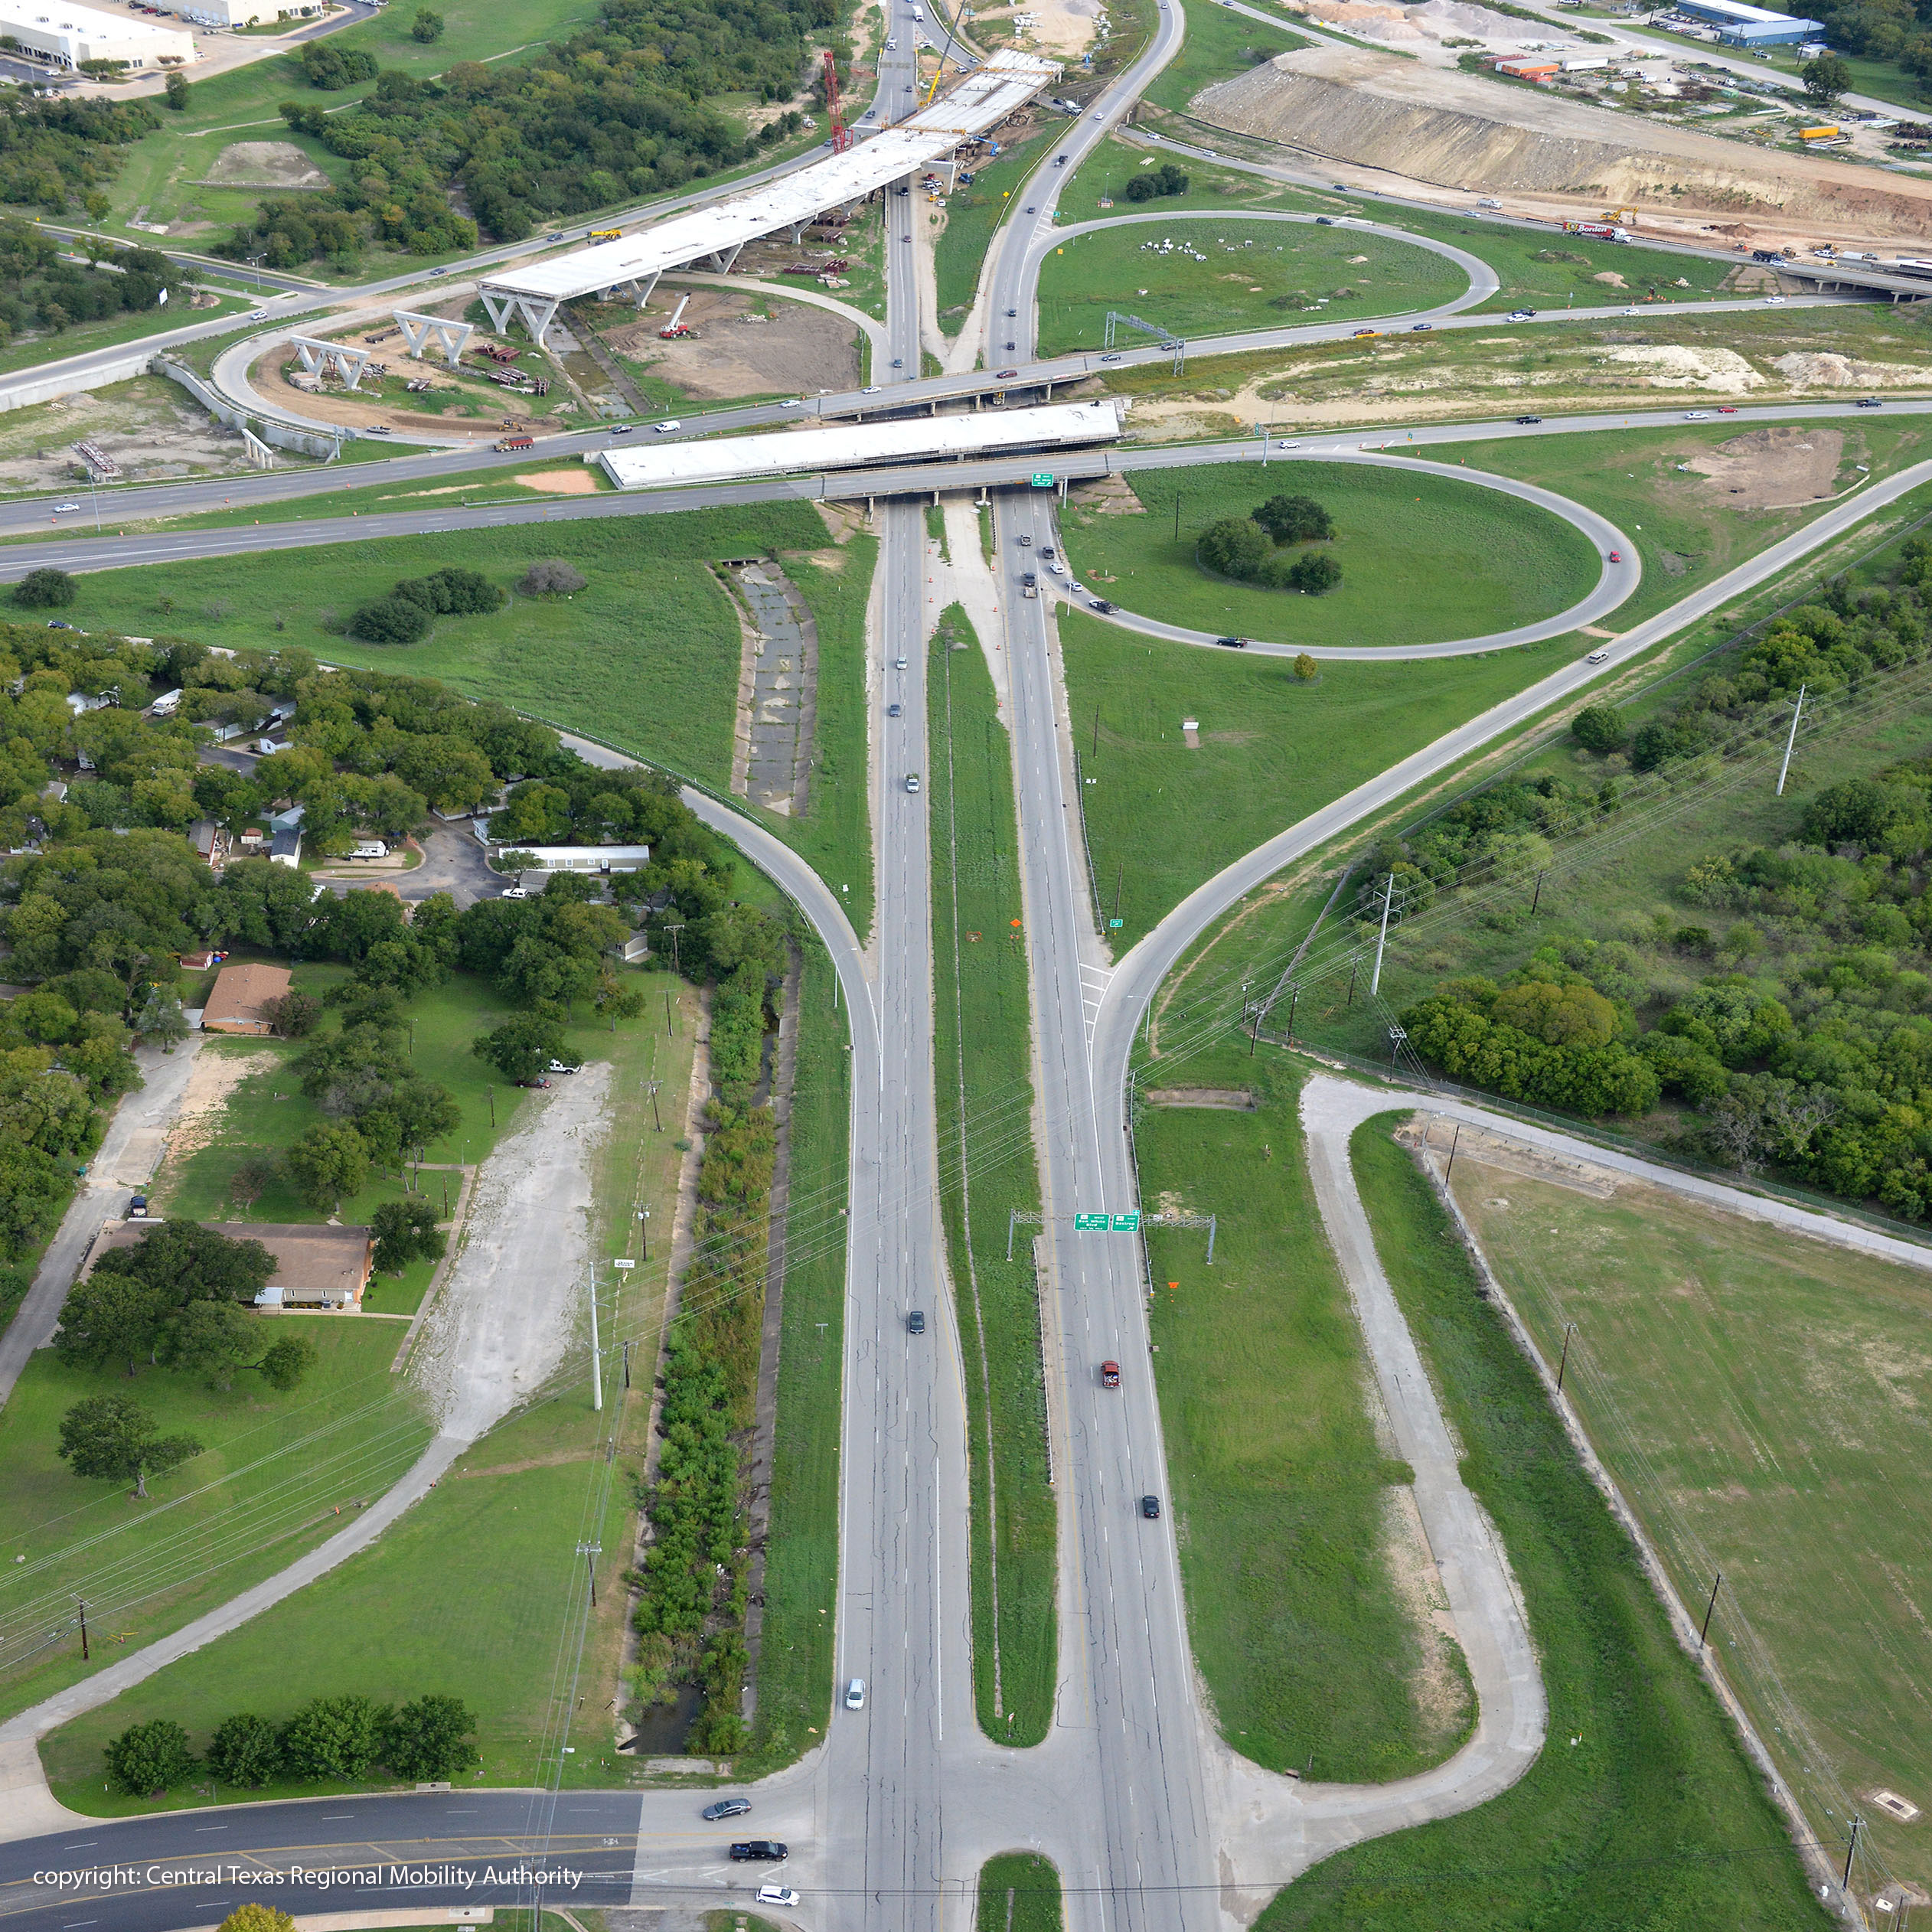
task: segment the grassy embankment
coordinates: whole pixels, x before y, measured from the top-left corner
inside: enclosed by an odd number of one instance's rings
[[[206,1792],[177,1790],[153,1803],[113,1798],[100,1788],[100,1746],[129,1724],[165,1715],[183,1723],[199,1748],[220,1717],[243,1708],[278,1718],[310,1696],[361,1692],[397,1702],[431,1689],[461,1696],[478,1715],[485,1782],[528,1784],[548,1775],[534,1754],[549,1724],[556,1650],[583,1601],[579,1538],[600,1542],[599,1604],[584,1655],[584,1683],[595,1686],[564,1765],[566,1782],[598,1786],[625,1783],[633,1764],[615,1754],[609,1707],[629,1604],[620,1579],[630,1560],[635,1474],[646,1449],[651,1358],[659,1332],[670,1254],[667,1242],[618,1294],[604,1291],[606,1417],[622,1422],[614,1480],[589,1407],[586,1357],[575,1349],[534,1401],[476,1443],[442,1481],[370,1548],[276,1608],[48,1738],[43,1759],[66,1802],[91,1813],[116,1815],[208,1802]],[[661,990],[676,983],[651,975],[645,1018],[612,1033],[592,1024],[575,1029],[570,1044],[586,1058],[612,1061],[609,1134],[595,1157],[596,1255],[635,1254],[630,1216],[635,1204],[670,1202],[681,1157],[677,1143],[700,1008],[688,987],[674,992],[675,1033],[666,1034]],[[381,1356],[371,1376],[396,1389],[388,1368],[402,1332],[399,1325],[368,1321],[348,1330],[374,1335]],[[628,1399],[622,1393],[616,1351],[626,1338],[641,1344]],[[655,1128],[645,1082],[660,1078],[663,1131]],[[289,1786],[267,1796],[313,1795],[326,1787]],[[460,1618],[436,1614],[454,1596],[465,1605]],[[295,1550],[284,1549],[263,1573],[282,1567]],[[238,1584],[231,1575],[210,1601],[224,1600]],[[499,1134],[513,1124],[499,1093]],[[263,1795],[222,1790],[223,1803]],[[344,1646],[341,1630],[360,1631],[365,1640]],[[417,1062],[424,1065],[425,1033],[418,1030]]]
[[[1069,237],[1043,259],[1039,294],[1039,349],[1046,355],[1097,351],[1104,345],[1105,313],[1126,307],[1191,341],[1203,335],[1403,314],[1442,305],[1467,289],[1467,275],[1452,261],[1389,237],[1293,222],[1190,218],[1166,224],[1158,204],[1121,211],[1157,217]]]
[[[987,1932],[1062,1932],[1064,1920],[1059,1872],[1049,1861],[1034,1854],[1010,1853],[990,1859],[981,1869],[977,1924]]]
[[[931,645],[930,778],[935,974],[934,1043],[942,1207],[964,1365],[971,1462],[974,1659],[977,1705],[982,1729],[997,1740],[1023,1746],[1043,1740],[1051,1722],[1056,1665],[1056,1513],[1047,1476],[1045,1398],[1036,1274],[1024,1236],[1006,1261],[1009,1211],[1039,1211],[1039,1176],[1026,1108],[1031,1087],[1029,974],[1023,936],[1014,927],[1023,911],[1010,742],[997,710],[991,680],[970,624],[955,605],[944,614]]]
[[[862,936],[870,919],[871,855],[864,789],[843,776],[865,769],[862,630],[876,543],[863,534],[838,547],[808,505],[788,504],[453,532],[84,573],[70,618],[86,629],[187,631],[213,645],[302,645],[326,661],[441,678],[472,696],[494,698],[725,793],[729,782],[739,654],[737,618],[713,573],[712,560],[767,553],[778,555],[819,618],[820,664],[811,806],[804,814],[766,821],[837,886],[849,885],[848,911]],[[328,628],[400,579],[453,564],[482,569],[508,589],[531,562],[550,557],[573,562],[590,580],[586,589],[564,600],[517,597],[491,616],[444,619],[424,643],[408,648],[371,647]]]
[[[1438,475],[1314,462],[1262,464],[1257,461],[1136,472],[1131,479],[1141,512],[1073,511],[1062,521],[1070,564],[1087,585],[1137,614],[1213,633],[1232,632],[1296,646],[1394,645],[1487,634],[1546,618],[1581,599],[1597,583],[1602,566],[1589,540],[1559,518],[1521,500]],[[1196,560],[1202,531],[1222,519],[1245,517],[1271,496],[1311,494],[1331,512],[1337,535],[1318,547],[1343,570],[1340,586],[1320,597],[1233,582],[1209,573]]]
[[[1545,1353],[1560,1349],[1565,1323],[1575,1323],[1565,1385],[1592,1441],[1658,1546],[1682,1600],[1702,1604],[1718,1568],[1725,1578],[1712,1629],[1717,1653],[1821,1839],[1830,1841],[1845,1791],[1927,1789],[1932,1782],[1932,1752],[1919,1731],[1895,1719],[1915,1697],[1921,1630],[1911,1606],[1922,1596],[1930,1497],[1905,1472],[1924,1466],[1927,1421],[1901,1392],[1918,1379],[1931,1284],[1925,1274],[1707,1209],[1664,1192],[1622,1186],[1607,1200],[1458,1160],[1455,1190],[1493,1269]],[[1866,1813],[1881,1870],[1924,1885],[1932,1865],[1915,1832],[1872,1806]]]
[[[845,1265],[844,1224],[831,1204],[846,1199],[850,1105],[849,1059],[831,960],[815,942],[807,940],[790,1133],[791,1169],[776,1430],[764,1591],[765,1599],[752,1742],[738,1769],[747,1777],[793,1761],[822,1734],[829,1714],[834,1665]]]
[[[1059,132],[1050,126],[1002,149],[1000,153],[974,169],[972,184],[957,188],[948,198],[945,229],[935,246],[937,315],[940,328],[948,337],[956,335],[970,311],[986,253],[1013,196]]]
[[[1245,15],[1200,6],[1188,14],[1185,38],[1179,53],[1150,83],[1143,98],[1151,106],[1182,111],[1199,90],[1280,54],[1312,44],[1305,37],[1258,21]]]
[[[1471,1265],[1427,1183],[1388,1136],[1385,1119],[1357,1131],[1353,1163],[1381,1258],[1464,1450],[1463,1473],[1496,1524],[1525,1601],[1551,1705],[1548,1741],[1535,1764],[1511,1790],[1466,1815],[1391,1836],[1328,1859],[1279,1895],[1258,1923],[1268,1932],[1375,1924],[1381,1932],[1516,1932],[1559,1922],[1583,1932],[1616,1932],[1658,1922],[1660,1899],[1678,1924],[1719,1924],[1744,1932],[1826,1927],[1831,1921],[1809,1893],[1788,1840],[1715,1702],[1674,1640],[1628,1542],[1584,1473],[1496,1310],[1477,1299]]]
[[[70,328],[53,337],[32,337],[16,340],[0,348],[0,375],[128,344],[202,321],[243,312],[253,305],[249,299],[223,292],[212,307],[194,308],[171,296],[169,305],[148,311],[120,315]]]
[[[1151,1325],[1193,1646],[1223,1735],[1233,1749],[1268,1768],[1348,1782],[1391,1780],[1437,1763],[1466,1737],[1475,1712],[1460,1650],[1428,1623],[1423,1548],[1406,1497],[1410,1472],[1378,1447],[1359,1331],[1329,1247],[1299,1232],[1318,1226],[1297,1111],[1300,1079],[1278,1058],[1256,1062],[1234,1046],[1142,1069],[1136,1138],[1142,1199],[1218,1218],[1215,1267],[1205,1267],[1202,1233],[1156,1230],[1148,1239],[1155,1288]],[[1255,1098],[1252,1110],[1151,1105],[1168,1081]]]

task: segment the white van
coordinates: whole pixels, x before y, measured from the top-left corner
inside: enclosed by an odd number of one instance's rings
[[[680,420],[671,419],[654,425],[655,432],[661,434],[677,431],[682,427]]]

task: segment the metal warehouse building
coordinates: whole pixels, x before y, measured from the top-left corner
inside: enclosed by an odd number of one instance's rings
[[[1815,20],[1792,16],[1741,3],[1742,0],[1677,0],[1673,11],[1688,20],[1715,28],[1720,41],[1748,48],[1789,45],[1824,38],[1826,30],[1823,24]]]

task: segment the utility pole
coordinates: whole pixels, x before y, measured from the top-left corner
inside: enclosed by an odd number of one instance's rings
[[[1556,1388],[1559,1393],[1562,1390],[1567,1366],[1567,1357],[1571,1339],[1577,1330],[1576,1323],[1566,1323]]]
[[[593,1267],[589,1275],[589,1291],[592,1365],[593,1378],[593,1411],[602,1412],[602,1400],[595,1271]]]
[[[1796,704],[1776,790],[1776,795],[1782,797],[1795,742],[1795,739],[1808,686],[1801,683],[1800,691]]]
[[[651,1215],[650,1209],[646,1206],[638,1210],[637,1217],[640,1226],[641,1258],[648,1265],[648,1222]]]
[[[1722,1580],[1721,1569],[1716,1574],[1705,1617],[1699,1632],[1699,1648],[1701,1653],[1705,1646],[1708,1629]]]
[[[1855,1813],[1851,1821],[1851,1837],[1847,1852],[1841,1888],[1849,1891],[1852,1867],[1859,1842],[1864,1824],[1862,1816]]]
[[[1351,962],[1351,971],[1346,1004],[1347,1008],[1352,1010],[1353,1000],[1359,968],[1359,958]]]
[[[1092,756],[1097,758],[1098,747],[1098,736],[1100,714],[1099,706],[1096,704],[1093,716]]]
[[[494,1087],[491,1086],[486,1088],[489,1110],[491,1124],[494,1131],[496,1126],[494,1105]]]
[[[1290,1046],[1293,1046],[1295,1017],[1300,990],[1298,984],[1291,988],[1291,1008],[1287,1025],[1287,1040]]]
[[[1179,539],[1182,498],[1181,493],[1177,491],[1175,501],[1174,540],[1177,543]]]
[[[1124,858],[1117,863],[1117,878],[1116,893],[1112,916],[1117,919],[1120,916],[1120,909],[1124,884]]]
[[[622,1343],[623,1357],[624,1388],[628,1393],[631,1387],[631,1352],[634,1344],[631,1340],[627,1339]]]
[[[1545,872],[1540,870],[1537,873],[1531,912],[1532,918],[1535,914],[1539,905],[1541,886],[1546,875]]]
[[[674,955],[674,972],[681,977],[677,935],[685,928],[682,922],[665,924],[661,929],[671,935]]]
[[[1377,997],[1391,908],[1392,902],[1393,871],[1392,867],[1385,885],[1384,906],[1370,990],[1371,999]]]
[[[1455,1124],[1451,1152],[1444,1171],[1444,1183],[1446,1186],[1453,1170],[1453,1165],[1459,1142],[1460,1131],[1460,1121]]]
[[[667,990],[664,994],[664,1001],[667,1036],[673,1036],[672,1011],[671,996]]]
[[[90,1662],[89,1640],[85,1616],[85,1599],[77,1599],[79,1611],[80,1631],[83,1648],[83,1663]]]
[[[585,1558],[589,1584],[590,1606],[594,1609],[596,1605],[595,1572],[595,1558],[601,1552],[601,1543],[580,1542],[577,1545],[577,1552]]]
[[[663,1131],[657,1095],[662,1082],[656,1078],[651,1078],[647,1083],[648,1094],[653,1107],[654,1129],[660,1133]]]

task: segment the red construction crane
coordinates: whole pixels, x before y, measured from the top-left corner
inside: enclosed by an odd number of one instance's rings
[[[831,127],[831,143],[834,153],[843,153],[849,149],[853,141],[850,132],[844,125],[841,118],[834,55],[829,48],[824,52],[824,81],[827,109]]]

